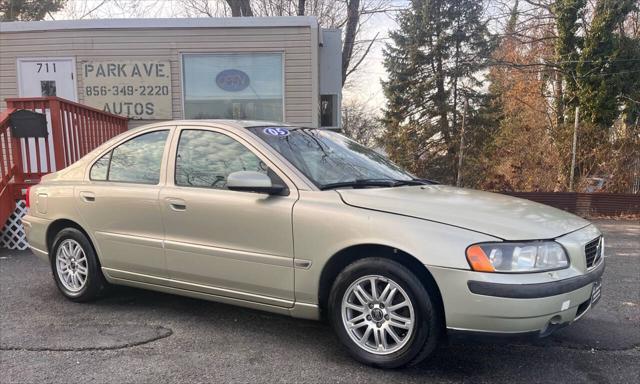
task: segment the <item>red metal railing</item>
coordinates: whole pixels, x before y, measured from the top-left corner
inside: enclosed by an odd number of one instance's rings
[[[22,198],[23,190],[29,185],[37,183],[43,175],[59,170],[75,162],[92,150],[111,138],[127,130],[127,118],[107,113],[97,109],[56,97],[35,97],[31,98],[6,98],[7,108],[0,116],[0,229],[15,207],[15,201]],[[20,109],[30,110],[47,115],[48,135],[43,138],[20,138],[12,137],[9,122],[10,113]]]
[[[9,126],[9,118],[14,109],[10,108],[0,114],[0,151],[2,155],[0,159],[0,221],[1,219],[0,228],[15,208],[15,191],[12,183],[18,178],[21,182],[19,170],[22,168],[22,161],[17,141],[11,137],[11,130]]]
[[[10,182],[14,177],[18,168],[14,158],[15,150],[13,147],[14,142],[11,138],[9,123],[9,116],[15,110],[9,109],[0,114],[0,228],[14,209],[15,205],[13,189],[11,187]]]
[[[7,185],[13,176],[15,169],[12,153],[12,143],[9,125],[9,116],[15,110],[9,109],[0,114],[0,185],[0,189]]]
[[[107,113],[97,109],[56,97],[36,97],[32,98],[10,98],[6,100],[8,109],[24,109],[46,114],[49,125],[49,135],[45,138],[19,138],[19,145],[22,156],[22,170],[24,180],[35,180],[46,174],[63,168],[73,163],[109,139],[127,130],[127,118]]]

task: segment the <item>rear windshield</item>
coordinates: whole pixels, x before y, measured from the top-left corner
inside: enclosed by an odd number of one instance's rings
[[[398,180],[412,180],[413,176],[378,153],[334,131],[306,128],[282,127],[253,127],[248,129],[259,137],[278,152],[320,188],[326,185],[343,182],[350,182],[363,179]]]

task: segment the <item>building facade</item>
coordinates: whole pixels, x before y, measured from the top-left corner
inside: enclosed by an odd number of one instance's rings
[[[131,118],[129,127],[157,121],[176,119],[210,119],[215,118],[278,121],[307,126],[340,127],[339,114],[341,98],[341,43],[339,30],[321,30],[314,17],[273,17],[265,18],[133,19],[18,22],[0,23],[0,93],[2,98],[17,97],[57,96]]]

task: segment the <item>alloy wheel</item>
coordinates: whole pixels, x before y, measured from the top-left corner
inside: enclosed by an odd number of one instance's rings
[[[86,254],[79,243],[72,239],[65,239],[59,246],[56,253],[56,270],[60,281],[65,288],[71,292],[76,293],[82,290],[86,284],[88,273],[88,266]]]
[[[373,354],[384,355],[398,351],[406,345],[410,339],[415,327],[415,317],[413,305],[409,297],[399,284],[392,280],[379,275],[368,275],[360,278],[350,285],[343,296],[341,308],[343,324],[351,339],[361,348]]]

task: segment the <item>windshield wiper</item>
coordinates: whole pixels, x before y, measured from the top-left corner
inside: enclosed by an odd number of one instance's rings
[[[405,186],[407,186],[424,185],[428,183],[424,181],[419,179],[402,180],[396,179],[398,180],[394,180],[392,187]]]
[[[345,187],[361,188],[368,187],[387,187],[410,186],[436,184],[436,183],[430,180],[422,179],[411,179],[407,180],[395,179],[355,179],[357,180],[350,181],[331,183],[320,186],[321,191],[322,190]]]
[[[412,185],[410,186],[417,185],[436,185],[440,183],[438,182],[433,180],[427,179],[423,179],[413,178],[415,179],[405,180],[395,180],[394,187],[399,186]]]
[[[355,179],[357,180],[350,181],[331,183],[325,184],[320,186],[320,190],[324,190],[336,188],[346,187],[361,188],[373,186],[374,187],[391,187],[395,186],[396,181],[392,179]]]

